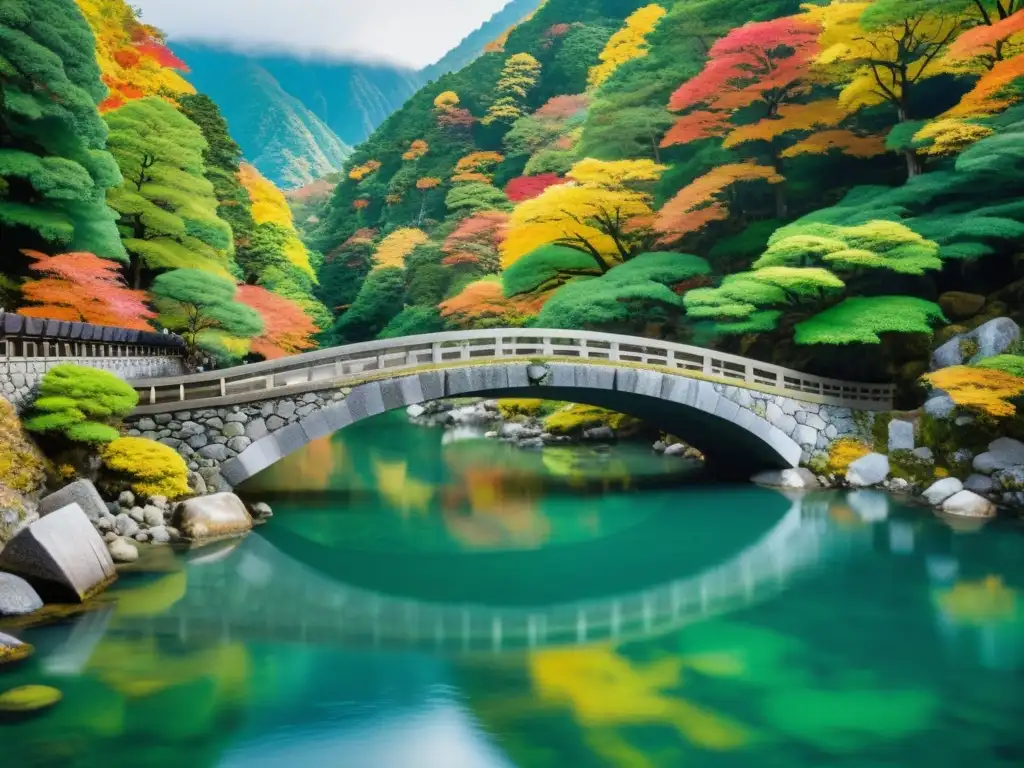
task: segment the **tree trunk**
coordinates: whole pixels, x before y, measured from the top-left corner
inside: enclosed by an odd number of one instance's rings
[[[907,165],[909,179],[915,178],[923,173],[923,166],[921,158],[915,150],[911,149],[905,149],[904,153]]]
[[[136,254],[130,254],[129,272],[128,281],[129,285],[135,290],[141,290],[141,258]]]

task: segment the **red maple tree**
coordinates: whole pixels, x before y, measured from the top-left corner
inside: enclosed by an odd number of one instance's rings
[[[565,179],[554,173],[547,173],[533,176],[518,177],[510,181],[505,188],[505,192],[509,200],[514,203],[518,203],[538,197],[549,187],[565,183]]]
[[[31,305],[18,310],[22,314],[29,316],[89,323],[138,330],[153,330],[147,321],[157,316],[146,304],[147,293],[129,289],[123,280],[117,263],[86,252],[75,252],[51,256],[37,251],[23,250],[23,254],[33,262],[28,269],[43,276],[38,279],[26,281],[22,287],[22,296]]]

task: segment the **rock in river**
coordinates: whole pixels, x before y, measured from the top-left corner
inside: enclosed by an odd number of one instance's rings
[[[243,503],[234,493],[218,493],[212,495],[190,499],[178,505],[174,514],[175,526],[185,538],[195,541],[244,534],[252,529],[253,522]]]
[[[0,568],[23,576],[40,588],[46,586],[82,601],[94,596],[116,579],[116,572],[106,545],[78,504],[71,504],[34,522],[14,537],[0,553]]]
[[[820,483],[811,471],[805,468],[774,470],[765,471],[752,476],[751,481],[756,484],[775,488],[790,489],[809,489],[820,488]]]
[[[867,487],[877,485],[883,482],[888,476],[890,467],[888,457],[877,453],[871,453],[850,464],[846,476],[847,482],[853,487]]]
[[[0,572],[0,617],[25,615],[43,608],[43,602],[33,587],[23,579],[13,574]]]

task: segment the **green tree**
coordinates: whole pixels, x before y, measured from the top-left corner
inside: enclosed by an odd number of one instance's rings
[[[121,215],[120,226],[126,247],[131,257],[130,284],[137,289],[141,286],[143,269],[154,271],[184,268],[197,268],[228,276],[233,247],[231,227],[217,216],[218,203],[212,183],[205,178],[203,155],[208,146],[199,127],[171,105],[159,98],[151,97],[131,102],[105,116],[110,127],[109,145],[124,177],[124,183],[108,195],[109,204]]]
[[[349,310],[338,319],[333,328],[334,341],[340,344],[371,340],[377,337],[384,329],[404,308],[406,288],[404,270],[393,267],[373,270],[362,285],[356,299]]]
[[[601,275],[602,271],[595,262],[593,256],[577,249],[559,245],[545,245],[531,252],[509,266],[502,275],[504,295],[509,298],[533,292],[543,292],[557,288],[575,277],[584,276],[592,277]]]
[[[217,216],[231,226],[235,243],[235,258],[247,282],[255,282],[271,260],[266,254],[266,233],[260,233],[261,240],[254,243],[256,226],[252,213],[252,204],[248,193],[238,178],[243,151],[230,135],[227,123],[216,103],[204,94],[176,95],[176,100],[187,117],[200,128],[208,146],[203,152],[205,176],[212,184],[217,203]],[[277,259],[283,258],[283,241],[275,246]]]
[[[441,332],[446,328],[437,306],[411,306],[405,308],[388,323],[377,337],[381,339],[398,338],[415,335]]]
[[[800,345],[817,345],[881,344],[883,334],[912,334],[931,335],[933,328],[943,323],[945,319],[940,308],[932,302],[911,296],[878,296],[874,297],[852,297],[795,326],[795,340]]]
[[[101,370],[70,364],[61,364],[49,370],[40,384],[38,396],[24,425],[29,431],[51,436],[74,443],[98,444],[111,442],[120,436],[115,424],[134,409],[139,401],[135,390],[115,375]]]
[[[151,288],[163,325],[182,334],[188,346],[190,361],[196,363],[204,334],[212,331],[238,338],[248,339],[261,335],[265,324],[257,311],[237,301],[237,287],[232,280],[198,269],[178,269],[158,275]]]
[[[115,224],[115,216],[106,203],[106,190],[121,183],[115,159],[106,151],[107,129],[96,108],[106,93],[94,55],[95,39],[73,0],[4,0],[0,16],[0,226],[4,233],[0,257],[13,260],[20,248],[52,246],[52,250],[88,251],[112,260],[128,260]]]
[[[466,215],[483,211],[494,210],[508,210],[510,206],[507,198],[503,192],[495,187],[488,184],[477,182],[457,184],[447,195],[445,203],[450,213],[458,215]]]
[[[710,267],[704,259],[693,255],[666,252],[641,254],[609,271],[600,278],[579,278],[561,287],[545,305],[533,323],[536,327],[571,328],[637,333],[648,331],[651,325],[660,326],[661,336],[675,337],[679,332],[679,322],[684,314],[684,297],[691,288],[705,284],[709,279]]]

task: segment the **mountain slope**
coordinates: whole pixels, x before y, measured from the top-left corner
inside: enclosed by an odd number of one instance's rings
[[[468,65],[483,53],[488,45],[501,36],[511,27],[517,24],[534,12],[545,0],[513,0],[505,6],[436,63],[423,69],[421,73],[423,82],[428,82],[446,74],[458,71]]]

